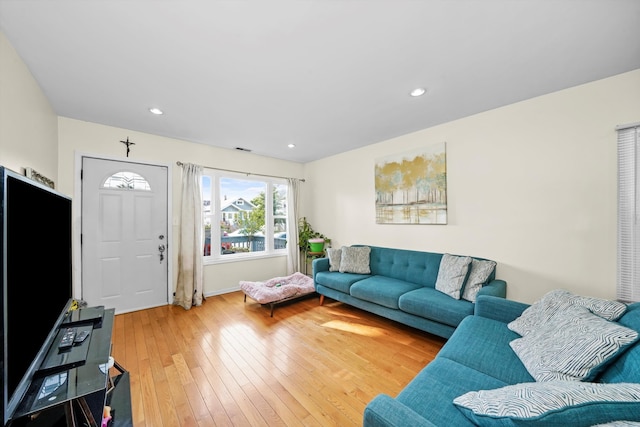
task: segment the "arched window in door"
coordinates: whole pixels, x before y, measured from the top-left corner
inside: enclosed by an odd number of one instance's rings
[[[151,191],[151,187],[146,179],[140,175],[136,173],[125,171],[120,171],[108,177],[102,184],[102,188],[111,189]]]

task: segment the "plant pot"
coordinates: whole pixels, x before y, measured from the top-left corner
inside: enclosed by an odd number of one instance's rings
[[[314,253],[318,253],[323,252],[325,240],[321,238],[316,238],[312,239],[309,239],[310,252]]]

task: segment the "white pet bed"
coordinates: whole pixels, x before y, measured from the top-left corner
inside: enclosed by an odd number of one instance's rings
[[[314,293],[315,289],[313,279],[299,272],[297,272],[289,276],[277,277],[264,282],[254,281],[239,281],[240,289],[245,293],[244,299],[245,303],[248,296],[262,305],[271,305],[271,316],[272,318],[275,305],[285,302],[306,297]]]

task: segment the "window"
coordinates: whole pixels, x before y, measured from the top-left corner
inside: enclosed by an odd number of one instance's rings
[[[203,174],[202,183],[204,242],[203,254],[207,260],[229,260],[265,256],[276,254],[286,254],[287,212],[287,185],[286,180],[276,178],[254,177],[220,171],[205,169]]]
[[[617,296],[621,301],[630,302],[640,301],[640,148],[640,123],[617,127],[618,137],[618,244],[617,277]]]
[[[103,188],[118,189],[136,190],[151,191],[150,186],[146,179],[136,173],[123,171],[122,172],[118,172],[108,177],[103,184]]]

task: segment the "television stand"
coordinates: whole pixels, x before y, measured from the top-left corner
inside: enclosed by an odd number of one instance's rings
[[[99,309],[103,311],[100,322],[82,321],[75,323],[76,327],[91,330],[89,338],[73,347],[75,356],[71,352],[65,353],[59,350],[57,339],[51,343],[47,356],[34,376],[9,425],[13,427],[49,427],[53,426],[68,427],[84,426],[100,427],[105,406],[111,406],[112,420],[108,426],[132,426],[129,373],[114,360],[110,359],[111,349],[111,340],[115,309]],[[96,307],[90,307],[88,315],[91,319],[95,318]],[[60,333],[70,325],[62,323]],[[78,319],[84,320],[81,313],[77,313]],[[78,354],[86,355],[81,358]],[[66,363],[67,359],[73,362]],[[83,308],[77,311],[87,310]]]

